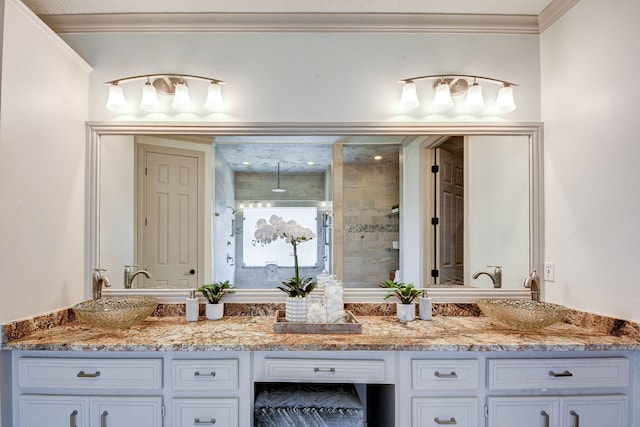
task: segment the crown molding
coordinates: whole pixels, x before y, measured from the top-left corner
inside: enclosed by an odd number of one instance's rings
[[[539,34],[538,15],[461,14],[361,13],[136,13],[134,14],[95,14],[43,15],[39,17],[57,33],[159,32],[294,32],[317,33],[329,32],[336,33],[476,33],[499,34]]]
[[[538,15],[538,22],[539,32],[542,33],[565,14],[569,10],[576,4],[580,1],[578,0],[554,0]]]

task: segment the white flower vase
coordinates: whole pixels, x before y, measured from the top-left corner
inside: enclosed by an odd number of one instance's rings
[[[289,322],[306,322],[307,318],[308,306],[308,298],[304,297],[287,297],[286,302],[285,318]]]
[[[416,314],[416,307],[414,303],[408,304],[397,303],[396,305],[397,319],[403,322],[407,322],[415,320]]]
[[[210,320],[218,320],[222,318],[224,314],[224,304],[225,303],[221,302],[216,304],[207,303],[205,310],[206,318]]]

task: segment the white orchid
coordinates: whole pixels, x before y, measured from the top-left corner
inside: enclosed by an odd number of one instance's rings
[[[315,282],[311,282],[310,278],[300,280],[299,273],[297,251],[297,244],[314,239],[316,236],[311,229],[299,225],[294,219],[286,222],[282,218],[276,215],[272,215],[268,222],[264,219],[258,219],[256,226],[256,230],[254,234],[255,239],[253,243],[262,245],[270,243],[280,238],[291,244],[293,248],[295,271],[295,277],[286,282],[281,282],[287,287],[277,287],[292,296],[304,296],[311,292],[315,286]]]

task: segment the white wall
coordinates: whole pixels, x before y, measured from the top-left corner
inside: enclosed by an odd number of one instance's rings
[[[436,34],[388,34],[224,33],[110,34],[65,34],[64,38],[95,68],[91,78],[90,101],[90,120],[190,120],[236,122],[372,122],[474,120],[479,118],[429,115],[424,107],[406,114],[397,108],[401,87],[397,80],[418,75],[452,72],[485,75],[513,81],[521,85],[514,90],[518,109],[501,117],[480,117],[479,120],[540,121],[539,89],[539,43],[536,35]],[[104,108],[108,90],[104,82],[127,76],[166,72],[182,72],[219,78],[228,82],[223,88],[227,112],[215,114],[141,114],[119,115]],[[142,81],[121,84],[132,105],[138,105]],[[190,81],[194,103],[203,102],[205,82]],[[421,94],[431,93],[431,81],[419,81],[417,85]],[[487,101],[497,93],[498,86],[487,86]]]
[[[87,115],[87,78],[90,68],[22,5],[11,0],[5,2],[2,54],[2,89],[0,103],[0,245],[0,323],[70,306],[84,298],[84,250],[85,132],[84,121]]]
[[[640,67],[640,27],[637,22],[640,11],[640,3],[636,0],[618,0],[613,3],[596,0],[582,0],[541,36],[542,118],[545,123],[545,248],[547,260],[556,263],[555,282],[546,284],[546,299],[576,308],[640,322],[640,288],[637,277],[640,258],[640,194],[638,188],[640,181],[638,130],[640,87],[637,74]]]

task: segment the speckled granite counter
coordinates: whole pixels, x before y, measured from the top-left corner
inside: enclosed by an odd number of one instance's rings
[[[26,337],[9,341],[0,348],[7,350],[103,351],[312,351],[349,350],[418,351],[615,351],[640,350],[640,340],[635,328],[629,333],[612,334],[598,325],[578,325],[580,319],[574,318],[534,333],[521,333],[501,328],[493,324],[486,317],[458,316],[437,316],[431,321],[398,322],[394,316],[359,316],[358,320],[363,324],[363,334],[345,335],[319,335],[277,334],[273,332],[274,317],[270,316],[226,316],[222,321],[208,321],[203,319],[195,323],[187,323],[182,316],[150,317],[142,323],[123,331],[104,331],[96,329],[78,321],[44,330],[39,330]]]

